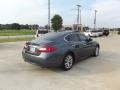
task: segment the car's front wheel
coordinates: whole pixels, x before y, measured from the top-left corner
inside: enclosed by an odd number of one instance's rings
[[[95,49],[94,55],[96,58],[99,54],[99,47],[97,45]]]
[[[63,70],[67,71],[71,69],[73,65],[74,59],[72,55],[70,54],[69,54],[65,56],[63,61],[62,68]]]

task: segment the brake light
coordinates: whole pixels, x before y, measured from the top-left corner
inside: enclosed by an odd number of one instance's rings
[[[37,52],[46,52],[47,53],[56,51],[56,48],[51,46],[46,46],[48,47],[42,47],[37,50]]]

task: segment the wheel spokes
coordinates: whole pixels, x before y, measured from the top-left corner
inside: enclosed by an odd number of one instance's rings
[[[71,56],[67,56],[65,60],[65,67],[67,68],[71,68],[73,62],[73,58]]]

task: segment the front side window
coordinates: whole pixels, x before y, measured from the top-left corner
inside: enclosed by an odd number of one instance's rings
[[[80,41],[86,41],[86,39],[89,39],[84,35],[80,34],[79,37],[80,37]]]

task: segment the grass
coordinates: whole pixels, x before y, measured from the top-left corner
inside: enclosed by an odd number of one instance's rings
[[[11,36],[24,35],[35,35],[35,31],[31,30],[21,29],[23,30],[0,30],[0,36]]]
[[[23,37],[21,38],[6,38],[0,39],[0,43],[7,42],[11,42],[24,41],[29,41],[35,38],[33,37]]]

